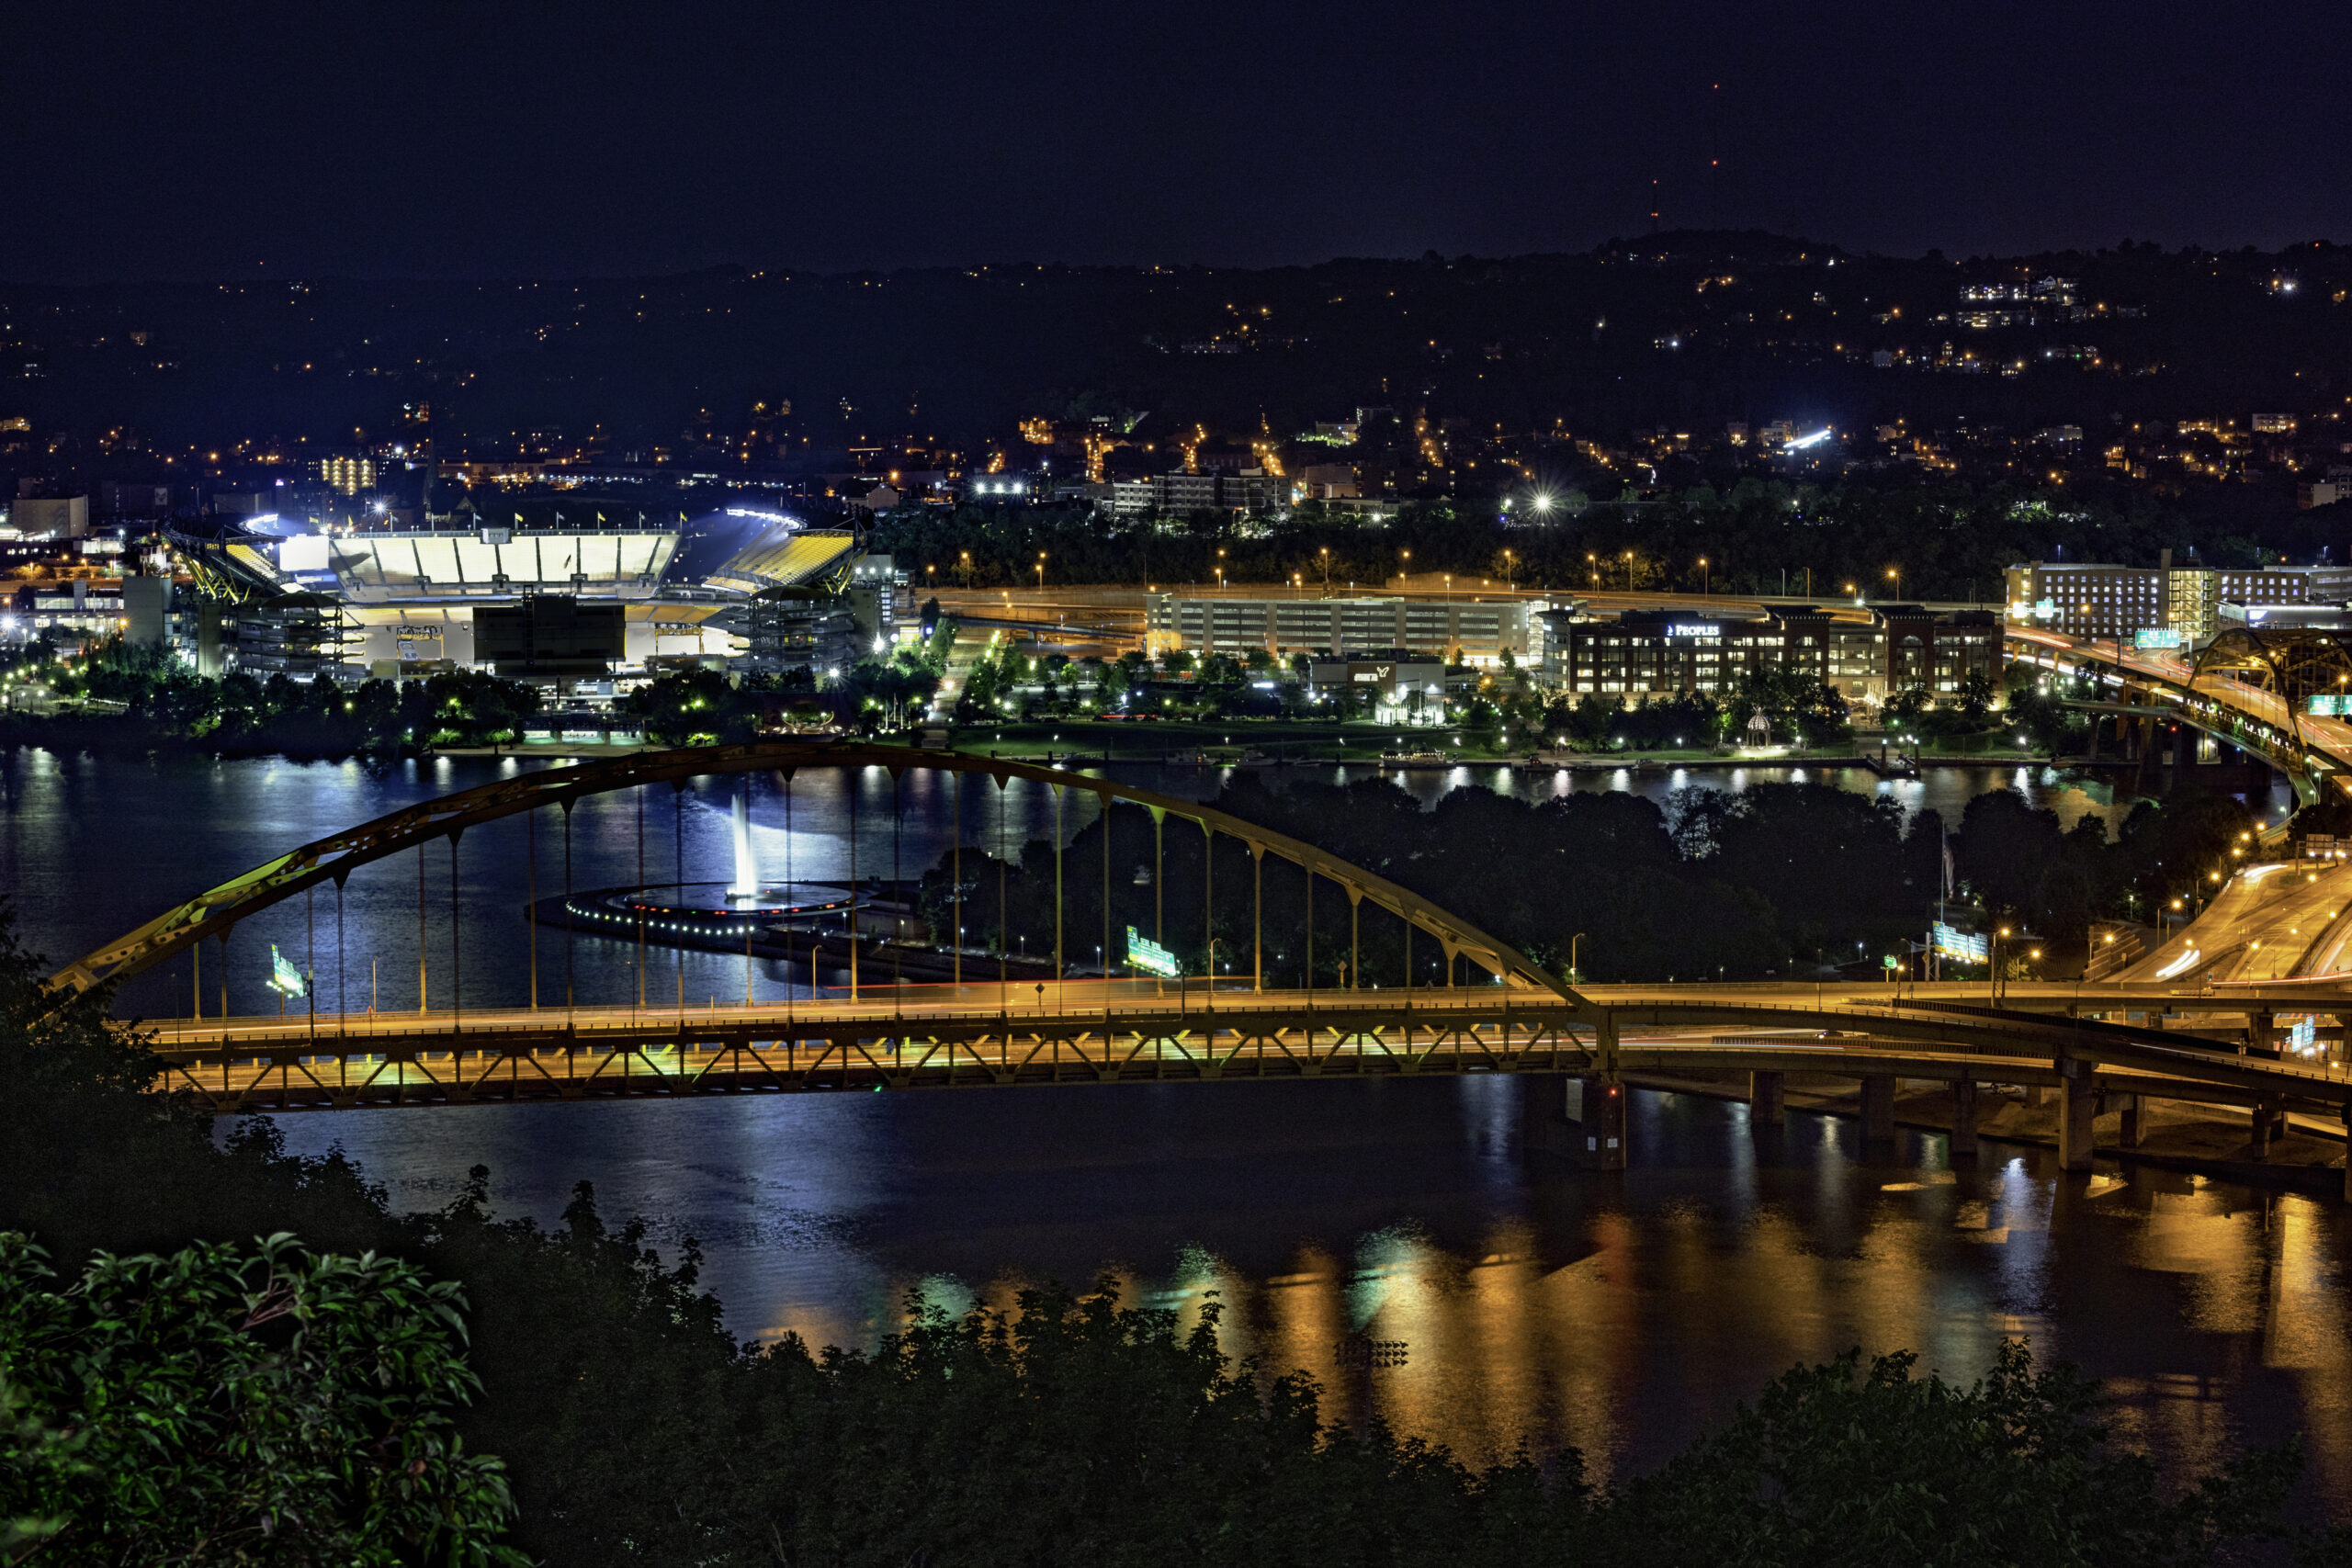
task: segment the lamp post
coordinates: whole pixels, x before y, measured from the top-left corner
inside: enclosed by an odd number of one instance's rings
[[[1571,953],[1570,981],[1571,985],[1581,984],[1581,976],[1578,962],[1578,953],[1581,942],[1586,939],[1586,933],[1578,932],[1572,935]]]
[[[1329,596],[1329,581],[1330,552],[1328,547],[1319,549],[1323,573],[1323,597],[1328,600]]]
[[[1046,562],[1047,558],[1046,552],[1040,552],[1037,558],[1037,563],[1035,569],[1037,577],[1039,588],[1042,595],[1046,570]]]
[[[1408,547],[1400,552],[1401,558],[1399,585],[1400,589],[1409,585],[1409,567],[1411,552]]]
[[[1902,598],[1901,590],[1901,570],[1899,567],[1889,569],[1886,575],[1894,583],[1894,599],[1899,602]]]

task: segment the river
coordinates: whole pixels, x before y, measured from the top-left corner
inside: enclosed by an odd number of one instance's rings
[[[666,1247],[693,1235],[737,1334],[865,1345],[889,1326],[909,1291],[947,1306],[1003,1302],[1021,1283],[1114,1273],[1131,1292],[1190,1314],[1214,1292],[1226,1306],[1228,1348],[1317,1373],[1340,1415],[1374,1412],[1480,1460],[1531,1443],[1576,1443],[1603,1479],[1654,1464],[1793,1361],[1908,1347],[1951,1375],[1975,1376],[2011,1334],[2110,1380],[2115,1429],[2175,1468],[2211,1463],[2233,1443],[2305,1433],[2318,1504],[2352,1518],[2352,1224],[2340,1203],[2139,1168],[2066,1179],[2043,1151],[1996,1144],[1955,1171],[1927,1134],[1866,1158],[1850,1122],[1796,1111],[1778,1133],[1749,1128],[1745,1107],[1687,1095],[1636,1093],[1631,1171],[1593,1177],[1521,1145],[1526,1103],[1539,1081],[1495,1078],[545,1104],[285,1116],[294,1150],[343,1145],[406,1207],[442,1202],[479,1162],[502,1212],[554,1220],[575,1179],[594,1180],[607,1215],[645,1213]],[[0,876],[33,943],[59,959],[118,935],[175,901],[309,839],[528,764],[462,758],[387,769],[263,761],[128,762],[19,751],[0,760]],[[232,1009],[259,1010],[271,943],[317,968],[325,1000],[415,1005],[418,865],[405,857],[355,873],[342,900],[343,963],[334,962],[335,896],[285,903],[239,929],[228,965]],[[534,867],[543,893],[560,886],[561,831],[550,814],[469,832],[458,855],[458,900],[469,920],[467,1006],[525,1000],[532,944],[513,910]],[[891,874],[889,775],[798,774],[788,838],[777,781],[756,781],[754,840],[767,878],[843,876],[853,792],[862,874]],[[1939,769],[1903,784],[1832,770],[1825,781],[1957,815],[1976,790],[2015,784],[2068,818],[2119,810],[2095,790],[2037,769]],[[729,784],[645,799],[646,875],[725,875]],[[1775,771],[1555,774],[1476,769],[1407,776],[1424,800],[1450,787],[1670,789],[1791,776]],[[616,795],[583,804],[571,830],[578,886],[637,880],[639,802]],[[1017,845],[1055,829],[1048,791],[965,784],[966,841]],[[905,775],[898,865],[912,876],[942,848],[957,803],[945,780]],[[744,983],[740,957],[659,954],[648,990],[734,996]],[[582,998],[619,998],[635,985],[628,945],[581,940],[575,975]],[[438,845],[425,861],[424,944],[445,986],[450,868]],[[122,1012],[185,1013],[189,969],[169,963],[127,987]],[[1119,769],[1129,783],[1199,796],[1216,787],[1205,770]],[[1352,1336],[1406,1343],[1406,1365],[1366,1371],[1337,1354]],[[217,961],[207,952],[206,1011],[219,1010]],[[762,966],[759,994],[781,998],[789,981]],[[1087,802],[1069,796],[1062,832],[1082,827]],[[560,962],[541,940],[541,985]]]

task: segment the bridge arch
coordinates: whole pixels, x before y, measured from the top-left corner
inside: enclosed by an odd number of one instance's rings
[[[1510,987],[1544,991],[1586,1014],[1592,1010],[1582,997],[1525,954],[1424,897],[1314,846],[1204,805],[1065,770],[963,752],[842,741],[762,741],[634,753],[575,766],[548,768],[429,800],[299,847],[196,896],[55,972],[49,984],[78,990],[135,975],[259,911],[323,882],[339,882],[358,867],[489,822],[549,807],[568,811],[582,798],[649,784],[739,773],[878,766],[896,774],[921,770],[984,775],[1001,784],[1016,778],[1094,794],[1103,804],[1125,803],[1197,824],[1212,840],[1218,833],[1242,841],[1255,856],[1272,854],[1340,886],[1354,902],[1369,902],[1436,938],[1446,953],[1461,954]]]
[[[2352,687],[2352,635],[2323,628],[2301,627],[2267,628],[2249,625],[2222,631],[2197,653],[2191,679],[2224,674],[2272,693],[2291,705],[2317,694],[2335,694]]]

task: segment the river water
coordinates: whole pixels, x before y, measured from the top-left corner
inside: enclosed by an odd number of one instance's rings
[[[1535,1080],[1493,1078],[490,1106],[283,1117],[292,1148],[345,1147],[407,1207],[442,1202],[479,1162],[503,1212],[555,1219],[574,1180],[594,1180],[607,1215],[645,1213],[665,1245],[695,1235],[735,1333],[865,1345],[894,1323],[909,1291],[950,1307],[1107,1271],[1147,1299],[1194,1313],[1213,1292],[1227,1310],[1227,1348],[1316,1372],[1340,1415],[1376,1412],[1477,1460],[1569,1441],[1606,1477],[1654,1464],[1795,1360],[1909,1347],[1949,1374],[1974,1376],[2013,1334],[2110,1380],[2117,1433],[2177,1468],[2211,1462],[2232,1443],[2305,1433],[2318,1506],[2352,1518],[2352,1226],[2343,1204],[2143,1169],[2065,1178],[2043,1151],[1991,1143],[1977,1163],[1946,1169],[1940,1138],[1908,1133],[1894,1153],[1864,1156],[1849,1122],[1794,1112],[1781,1131],[1751,1129],[1745,1107],[1687,1095],[1635,1094],[1631,1171],[1594,1177],[1521,1145]],[[311,838],[531,763],[460,758],[371,772],[354,765],[91,760],[21,751],[0,760],[0,876],[34,945],[59,958],[96,947],[176,901]],[[318,972],[323,999],[414,1007],[420,894],[414,856],[356,872],[342,899],[343,962],[335,963],[335,896],[280,905],[240,927],[226,964],[232,1011],[262,1010],[271,943]],[[561,829],[551,812],[469,832],[458,855],[468,1007],[527,999],[533,955],[518,890],[560,886]],[[879,769],[859,777],[804,773],[792,781],[790,835],[777,780],[754,781],[755,844],[766,879],[846,876],[853,797],[861,874],[891,874],[891,781]],[[729,784],[644,800],[645,875],[707,880],[728,874]],[[1976,790],[2015,784],[2068,818],[2118,811],[2095,791],[2038,770],[1939,769],[1911,784],[1832,771],[1825,781],[1957,815]],[[1407,775],[1423,798],[1469,784],[1538,795],[1563,788],[1730,787],[1787,773],[1530,773],[1475,769]],[[582,804],[571,829],[577,886],[638,881],[639,802],[617,795]],[[1049,791],[965,784],[965,841],[1016,846],[1056,830]],[[911,773],[901,783],[898,866],[911,877],[945,845],[958,803],[947,782]],[[740,957],[656,954],[649,998],[741,994]],[[449,860],[438,845],[424,860],[424,941],[436,1007],[448,982]],[[572,970],[582,1000],[619,1000],[636,987],[628,944],[580,938]],[[193,978],[182,961],[130,983],[124,1014],[184,1015]],[[1193,796],[1215,791],[1207,771],[1120,768],[1127,782]],[[1406,1343],[1405,1366],[1365,1371],[1340,1354],[1357,1337]],[[561,947],[539,934],[542,998],[561,987]],[[208,943],[205,1011],[218,1012],[221,964]],[[789,980],[761,967],[757,993],[780,998]],[[1075,832],[1091,803],[1069,796],[1060,831]]]

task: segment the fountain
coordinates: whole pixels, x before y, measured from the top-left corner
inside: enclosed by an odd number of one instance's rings
[[[785,952],[795,936],[805,943],[841,929],[860,899],[842,884],[813,881],[763,886],[752,847],[748,789],[738,789],[731,800],[732,875],[729,880],[676,883],[587,890],[572,894],[568,915],[560,899],[549,901],[558,912],[551,919],[571,920],[588,932],[693,947],[716,946],[741,953],[747,943],[773,943]]]
[[[752,901],[759,897],[760,887],[751,843],[747,790],[739,789],[732,801],[732,820],[734,877],[726,896],[729,903]]]

